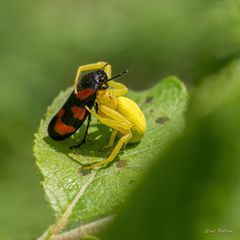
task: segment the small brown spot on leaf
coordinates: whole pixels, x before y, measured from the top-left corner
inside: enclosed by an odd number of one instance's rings
[[[91,173],[91,170],[87,170],[85,169],[79,168],[79,173],[83,176],[85,176]]]
[[[148,97],[145,101],[146,105],[148,103],[151,103],[153,101],[153,97]]]
[[[120,160],[116,162],[116,167],[118,168],[122,168],[126,166],[127,164],[127,160]]]
[[[169,121],[169,118],[165,116],[161,117],[159,117],[154,121],[159,124],[163,124],[168,121]]]
[[[129,182],[129,184],[131,184],[135,181],[131,179]]]

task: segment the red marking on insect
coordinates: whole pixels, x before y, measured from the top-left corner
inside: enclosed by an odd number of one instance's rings
[[[74,106],[71,108],[71,112],[72,111],[74,115],[73,114],[74,118],[81,120],[84,118],[85,114],[85,108],[76,106]]]
[[[62,122],[62,119],[61,119],[64,114],[64,112],[65,112],[63,108],[58,112],[58,117],[56,123],[54,127],[55,130],[58,134],[63,135],[70,133],[75,132],[76,129],[73,127]]]
[[[83,89],[85,90],[81,90],[77,92],[76,97],[81,100],[85,100],[86,99],[90,96],[94,94],[96,91],[97,90],[91,89]]]

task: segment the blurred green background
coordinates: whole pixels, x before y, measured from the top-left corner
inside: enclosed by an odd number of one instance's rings
[[[45,200],[44,195],[39,183],[41,178],[36,168],[32,154],[33,135],[47,107],[59,91],[72,84],[77,67],[83,64],[104,60],[112,63],[114,73],[118,73],[124,69],[129,69],[129,75],[122,80],[132,89],[144,89],[154,84],[163,76],[170,74],[174,74],[185,80],[190,89],[199,83],[199,79],[223,66],[240,53],[240,4],[238,0],[164,0],[154,1],[130,0],[112,1],[108,0],[76,1],[72,0],[66,1],[57,0],[49,1],[11,1],[1,0],[0,5],[0,107],[1,111],[0,140],[0,239],[30,239],[39,235],[54,219],[53,215]]]

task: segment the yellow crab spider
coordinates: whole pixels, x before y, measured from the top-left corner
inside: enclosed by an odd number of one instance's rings
[[[108,83],[110,88],[103,90],[98,91],[95,103],[97,103],[98,107],[98,111],[96,112],[91,109],[87,106],[86,107],[87,110],[103,124],[113,129],[109,142],[104,148],[108,148],[113,146],[116,136],[119,135],[120,137],[117,143],[108,157],[104,160],[88,165],[83,166],[82,169],[92,169],[103,166],[114,160],[114,159],[124,145],[125,146],[130,142],[136,142],[140,141],[144,134],[146,130],[146,122],[145,117],[143,113],[140,109],[138,105],[132,100],[128,98],[123,96],[128,92],[128,88],[124,85],[111,79]],[[105,71],[109,79],[111,78],[111,65],[109,64],[105,67]],[[101,63],[101,68],[103,65]]]

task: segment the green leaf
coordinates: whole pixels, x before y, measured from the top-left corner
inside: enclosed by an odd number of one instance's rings
[[[183,130],[184,124],[184,113],[187,106],[188,94],[183,83],[175,77],[167,77],[161,81],[155,86],[147,91],[139,92],[130,91],[128,96],[136,101],[145,114],[147,122],[147,130],[145,135],[139,144],[129,144],[123,152],[117,157],[113,163],[104,168],[90,174],[84,174],[79,172],[80,163],[88,163],[101,160],[107,157],[110,151],[99,151],[103,146],[107,144],[110,137],[110,129],[93,119],[87,138],[87,143],[73,152],[69,147],[79,142],[86,127],[81,128],[78,134],[62,142],[51,140],[47,133],[47,127],[50,120],[66,100],[72,90],[72,88],[60,93],[48,109],[45,119],[41,121],[39,129],[35,136],[34,153],[36,161],[43,178],[42,184],[46,194],[47,199],[51,205],[56,215],[59,220],[65,214],[68,208],[74,208],[68,223],[85,223],[112,214],[119,205],[126,201],[126,198],[136,183],[139,178],[152,163],[156,154],[162,153],[168,143],[176,137]]]
[[[216,74],[204,79],[204,83],[193,92],[188,115],[187,127],[184,134],[175,141],[153,166],[140,185],[117,221],[111,227],[105,239],[128,240],[162,239],[167,240],[177,239],[182,240],[203,240],[228,239],[235,240],[240,239],[239,217],[240,211],[240,196],[239,192],[240,184],[240,113],[239,109],[240,97],[240,58]]]

